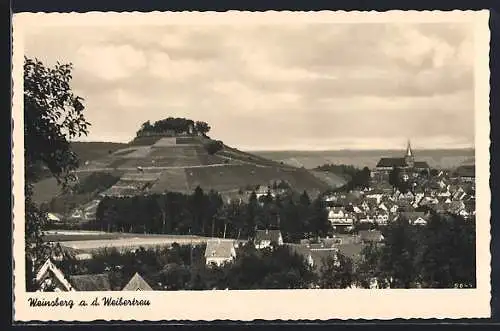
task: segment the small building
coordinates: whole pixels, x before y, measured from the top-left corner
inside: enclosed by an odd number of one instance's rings
[[[51,212],[47,213],[47,219],[51,222],[55,223],[59,223],[62,222],[63,218],[63,216],[59,214],[55,213],[49,213]]]
[[[424,212],[420,212],[414,211],[412,212],[403,212],[396,216],[396,220],[402,218],[408,220],[409,224],[414,225],[426,225],[428,220],[428,214]]]
[[[271,230],[265,229],[267,230],[256,230],[254,241],[254,244],[257,249],[262,249],[267,247],[271,247],[273,245],[279,246],[283,245],[283,238],[280,230]]]
[[[143,279],[143,277],[136,272],[134,275],[121,291],[153,291],[153,290],[149,284]]]
[[[205,253],[206,265],[212,265],[221,266],[225,264],[233,261],[236,257],[235,241],[233,240],[217,239],[207,240],[207,243]]]
[[[38,288],[37,292],[61,292],[76,291],[71,284],[66,278],[62,271],[58,268],[52,263],[51,259],[47,259],[45,263],[40,267],[35,277],[36,285],[37,283]]]
[[[465,182],[474,182],[475,180],[475,164],[470,164],[472,165],[462,165],[458,167],[455,171],[455,176],[461,180]]]
[[[329,222],[334,226],[340,226],[345,225],[350,226],[348,225],[353,225],[354,222],[354,218],[352,213],[346,211],[341,207],[334,207],[329,209],[328,218]]]

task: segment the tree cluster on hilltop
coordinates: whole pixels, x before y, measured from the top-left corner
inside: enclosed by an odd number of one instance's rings
[[[164,194],[118,198],[106,198],[101,201],[98,207],[95,222],[89,225],[90,228],[97,230],[166,234],[191,234],[232,238],[245,238],[252,237],[255,229],[280,228],[285,239],[290,242],[296,242],[307,236],[325,236],[330,230],[330,225],[327,218],[327,213],[319,199],[311,201],[306,192],[299,196],[290,192],[283,196],[272,197],[271,193],[258,199],[256,193],[252,192],[247,202],[235,201],[225,205],[220,195],[213,191],[206,193],[199,186],[192,195],[170,192]]]
[[[169,117],[168,118],[156,121],[152,124],[148,121],[142,124],[141,128],[137,132],[137,137],[152,134],[162,134],[170,132],[176,134],[197,134],[206,135],[210,131],[211,127],[206,122],[200,121],[194,121],[190,119]]]

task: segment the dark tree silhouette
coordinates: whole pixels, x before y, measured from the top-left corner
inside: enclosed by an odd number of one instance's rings
[[[25,233],[27,277],[27,290],[33,290],[36,285],[33,281],[33,273],[50,253],[48,247],[42,242],[42,232],[44,225],[47,221],[46,213],[40,211],[32,200],[32,185],[47,168],[56,179],[64,188],[74,177],[71,171],[78,167],[79,161],[75,153],[71,152],[70,143],[71,139],[87,134],[90,124],[85,119],[83,114],[84,108],[83,99],[72,92],[70,84],[72,77],[72,64],[62,64],[58,63],[52,68],[45,67],[41,61],[25,58],[24,65],[24,113],[25,151],[25,206],[26,210]]]

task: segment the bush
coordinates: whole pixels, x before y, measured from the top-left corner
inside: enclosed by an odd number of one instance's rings
[[[204,145],[204,146],[207,151],[210,155],[212,155],[223,149],[223,142],[219,140],[211,140]]]

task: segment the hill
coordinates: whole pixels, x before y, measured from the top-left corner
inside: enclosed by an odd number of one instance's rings
[[[268,185],[274,181],[286,181],[293,189],[315,195],[330,188],[344,185],[346,180],[333,174],[327,175],[310,171],[249,153],[221,144],[221,149],[215,152],[207,147],[217,141],[202,135],[184,135],[173,136],[139,136],[127,144],[101,143],[90,143],[80,142],[74,145],[78,156],[86,160],[76,172],[79,182],[79,197],[86,197],[89,201],[100,196],[126,196],[153,193],[163,193],[167,191],[184,192],[192,192],[198,185],[205,191],[214,190],[227,197],[234,197],[250,186]],[[47,202],[61,193],[54,179],[50,178],[41,181],[35,185],[35,202]],[[114,181],[108,180],[110,187],[87,182],[96,182],[96,173],[108,174],[104,178],[118,178]]]
[[[405,150],[332,150],[330,151],[253,151],[253,153],[262,157],[282,162],[298,167],[304,167],[308,169],[312,169],[325,164],[341,164],[352,165],[359,168],[365,167],[374,168],[381,157],[401,157]],[[415,157],[419,160],[425,161],[433,168],[440,168],[447,169],[454,168],[464,162],[471,162],[470,160],[474,158],[474,149],[429,149],[427,150],[414,150]]]
[[[81,161],[82,162],[89,160],[94,160],[103,157],[108,154],[128,145],[124,143],[102,142],[71,142],[71,148],[73,152],[75,152]]]

